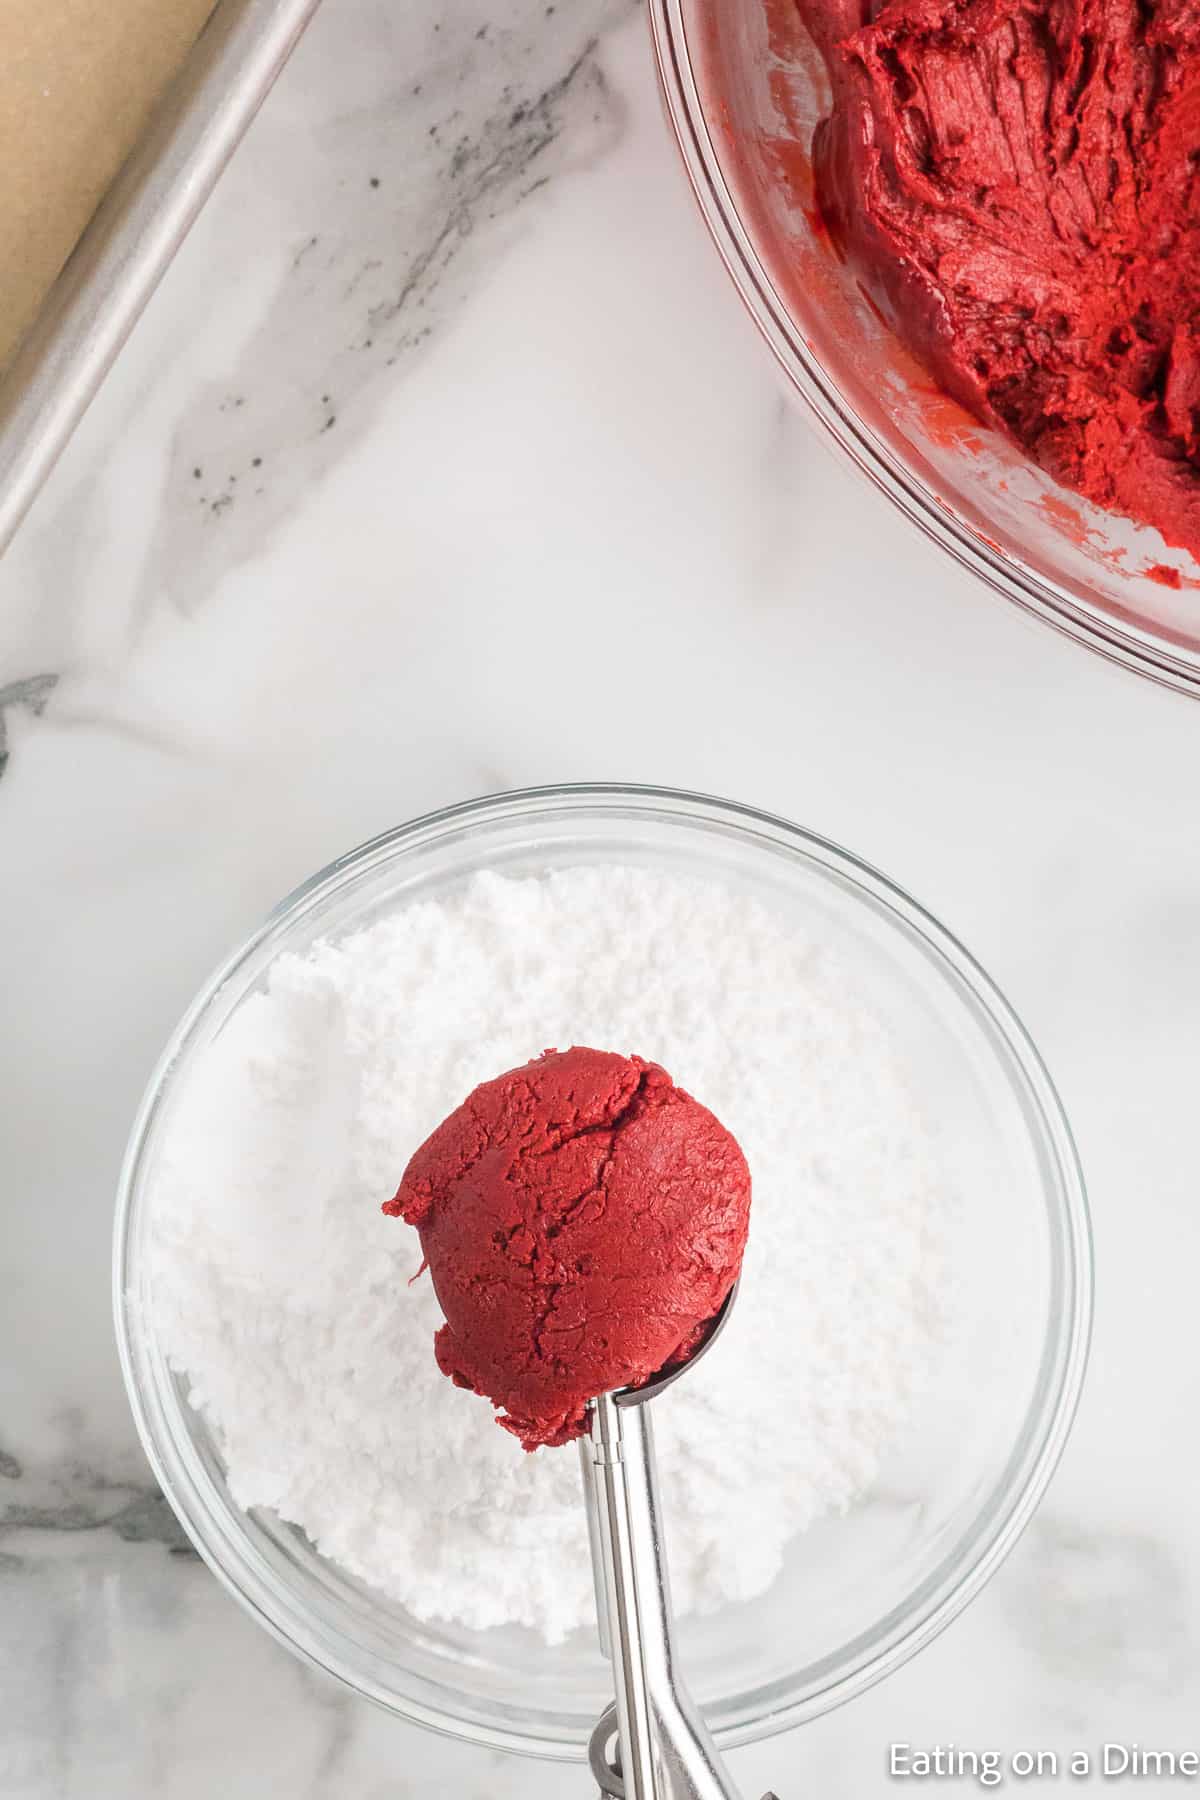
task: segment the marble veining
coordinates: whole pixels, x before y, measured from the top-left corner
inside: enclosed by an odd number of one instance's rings
[[[43,711],[59,677],[53,674],[40,674],[8,682],[0,687],[0,776],[4,772],[8,759],[8,708],[19,708],[36,717]],[[4,1463],[0,1460],[0,1474],[6,1473]]]
[[[300,242],[289,244],[263,317],[226,376],[202,390],[174,433],[165,475],[166,508],[142,582],[151,594],[165,583],[178,606],[194,606],[230,562],[253,553],[337,454],[328,434],[359,436],[401,361],[422,350],[450,318],[499,247],[495,231],[513,233],[523,204],[565,170],[605,151],[619,129],[620,112],[595,60],[597,16],[583,40],[578,12],[564,9],[573,26],[533,52],[526,35],[496,24],[492,9],[476,7],[438,21],[437,49],[394,44],[395,66],[425,70],[405,89],[349,95],[317,135],[319,174],[293,212]],[[323,18],[300,54],[320,66],[330,23]]]
[[[175,1552],[193,1554],[189,1541],[154,1482],[119,1478],[102,1468],[70,1457],[33,1465],[28,1471],[15,1456],[0,1451],[0,1544],[15,1561],[21,1561],[19,1546],[23,1534],[46,1532],[111,1532],[126,1543],[160,1542]]]
[[[292,884],[350,845],[427,807],[521,782],[606,778],[672,782],[743,798],[799,819],[875,861],[948,921],[1008,992],[1045,1054],[1077,1131],[1096,1215],[1101,1290],[1093,1365],[1076,1430],[1043,1510],[986,1592],[936,1645],[848,1708],[734,1755],[747,1794],[883,1800],[888,1742],[1195,1744],[1200,1705],[1194,1272],[1200,1261],[1193,1119],[1200,1052],[1200,840],[1193,829],[1196,708],[1104,665],[974,586],[831,456],[775,375],[700,228],[662,120],[643,20],[632,0],[460,2],[330,0],[271,99],[0,571],[0,1164],[7,1180],[0,1240],[0,1793],[8,1800],[341,1799],[549,1800],[590,1791],[583,1771],[514,1762],[391,1720],[298,1663],[238,1610],[184,1541],[138,1450],[113,1350],[108,1291],[112,1199],[129,1122],[161,1044],[200,981]]]
[[[1070,1677],[1076,1710],[1092,1695],[1117,1693],[1182,1701],[1197,1673],[1197,1642],[1193,1609],[1188,1605],[1186,1573],[1167,1541],[1143,1532],[1087,1531],[1074,1521],[1048,1510],[1030,1526],[1027,1546],[1010,1589],[1014,1629],[1050,1678]]]

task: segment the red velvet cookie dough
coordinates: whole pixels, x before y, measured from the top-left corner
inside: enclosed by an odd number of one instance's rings
[[[489,1397],[525,1448],[562,1444],[584,1432],[588,1404],[599,1392],[643,1382],[695,1350],[738,1276],[748,1230],[751,1179],[738,1143],[711,1113],[674,1085],[665,1069],[641,1059],[575,1047],[554,1053],[481,1085],[439,1126],[411,1159],[396,1195],[382,1210],[415,1225],[446,1321],[434,1340],[439,1367],[457,1384]]]
[[[1018,441],[1041,466],[1093,501],[1158,527],[1167,540],[1200,553],[1200,0],[801,0],[796,2],[831,71],[834,106],[813,140],[818,193],[829,227],[904,337],[952,395]]]

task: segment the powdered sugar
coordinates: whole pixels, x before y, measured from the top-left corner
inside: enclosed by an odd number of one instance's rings
[[[218,1437],[238,1504],[269,1507],[306,1530],[322,1551],[428,1620],[532,1625],[553,1642],[594,1616],[577,1458],[571,1449],[524,1454],[479,1398],[455,1389],[436,1371],[431,1341],[441,1317],[427,1277],[408,1286],[421,1258],[416,1237],[380,1215],[412,1150],[476,1084],[549,1048],[581,1043],[654,1058],[733,1130],[747,1155],[754,1184],[750,1242],[736,1317],[693,1381],[683,1380],[655,1406],[677,1610],[709,1610],[769,1586],[788,1538],[863,1491],[902,1427],[938,1348],[942,1202],[923,1129],[884,1032],[843,970],[791,922],[737,891],[642,869],[598,866],[521,879],[481,873],[443,903],[415,902],[359,934],[274,963],[268,989],[246,1001],[194,1069],[171,1124],[155,1179],[153,1305],[165,1346]]]

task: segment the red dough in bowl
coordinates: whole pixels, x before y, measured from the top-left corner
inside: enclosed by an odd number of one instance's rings
[[[1169,542],[1200,552],[1200,0],[796,0],[830,70],[834,105],[813,139],[818,198],[833,236],[863,276],[902,336],[957,399],[1008,434],[1055,477],[1097,503],[1157,527]]]
[[[434,1339],[438,1365],[454,1382],[490,1398],[526,1449],[565,1443],[586,1430],[588,1403],[601,1392],[641,1383],[695,1351],[738,1276],[748,1230],[751,1178],[738,1143],[711,1113],[676,1086],[664,1069],[638,1057],[576,1048],[555,1052],[479,1086],[414,1153],[394,1198],[382,1209],[416,1226],[446,1322]]]

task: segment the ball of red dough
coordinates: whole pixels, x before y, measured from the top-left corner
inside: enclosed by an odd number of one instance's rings
[[[709,1111],[676,1086],[664,1069],[638,1057],[576,1048],[555,1052],[479,1086],[412,1156],[395,1197],[382,1209],[415,1225],[446,1321],[434,1340],[438,1365],[457,1384],[489,1397],[525,1448],[562,1444],[586,1430],[588,1403],[601,1392],[643,1382],[694,1351],[737,1278],[747,1237],[751,1183],[746,1161],[735,1139]]]

